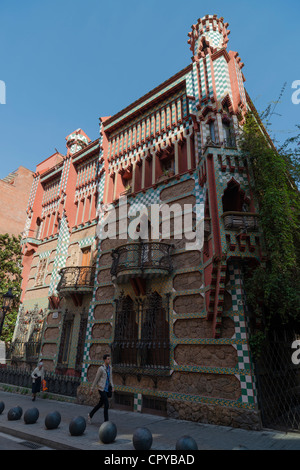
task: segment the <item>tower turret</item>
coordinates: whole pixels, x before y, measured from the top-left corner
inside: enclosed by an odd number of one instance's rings
[[[197,23],[192,26],[192,31],[188,35],[190,39],[188,41],[191,50],[193,54],[193,60],[196,61],[206,56],[209,50],[212,54],[224,48],[226,49],[229,40],[228,37],[231,31],[226,28],[230,25],[224,22],[224,17],[217,18],[217,15],[206,15],[205,17],[198,19]]]

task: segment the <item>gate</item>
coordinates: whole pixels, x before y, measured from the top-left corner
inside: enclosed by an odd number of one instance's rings
[[[293,364],[292,355],[295,351],[292,347],[292,343],[300,336],[292,331],[281,330],[270,333],[265,343],[260,359],[255,363],[258,397],[258,403],[261,414],[262,423],[264,427],[284,431],[300,431],[300,365]]]

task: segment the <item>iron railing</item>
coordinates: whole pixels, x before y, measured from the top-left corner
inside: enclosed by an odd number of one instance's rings
[[[61,375],[49,372],[45,372],[45,377],[47,388],[47,393],[51,393],[66,396],[72,397],[76,397],[77,387],[80,385],[81,381],[80,377],[77,377]],[[32,380],[31,376],[32,370],[27,370],[19,367],[7,366],[2,366],[0,369],[0,383],[18,386],[23,388],[27,388],[31,389],[32,384]]]
[[[125,271],[138,271],[138,275],[144,272],[152,269],[163,274],[169,274],[173,269],[172,260],[170,252],[172,247],[173,246],[168,244],[159,242],[140,242],[136,243],[132,243],[120,246],[112,252],[112,256],[113,260],[111,270],[111,274],[113,278],[117,277]]]
[[[116,315],[114,340],[111,345],[114,368],[115,370],[123,369],[123,371],[137,372],[142,370],[155,372],[162,371],[168,371],[170,367],[169,313],[169,295],[160,296],[157,292],[152,292],[147,294],[144,300],[138,300],[134,301],[128,296],[122,294],[116,302]]]
[[[236,140],[234,136],[227,136],[224,140],[224,147],[227,148],[235,148],[237,147]]]
[[[60,274],[61,278],[57,287],[57,291],[60,292],[64,290],[75,290],[77,291],[81,289],[91,288],[92,289],[94,285],[95,275],[95,267],[68,267],[60,270],[59,274]]]

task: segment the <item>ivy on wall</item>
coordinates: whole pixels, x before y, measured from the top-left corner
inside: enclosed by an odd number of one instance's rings
[[[252,189],[259,206],[260,222],[264,237],[266,258],[264,263],[258,265],[248,273],[246,282],[247,298],[251,309],[257,317],[261,317],[265,332],[269,329],[284,326],[300,325],[299,266],[300,256],[300,202],[298,185],[300,180],[298,144],[300,140],[298,135],[290,139],[278,150],[274,146],[259,124],[257,116],[249,112],[240,139],[242,153],[248,164],[249,170],[252,175]],[[252,338],[252,342],[259,343],[263,338],[261,331],[257,336]]]

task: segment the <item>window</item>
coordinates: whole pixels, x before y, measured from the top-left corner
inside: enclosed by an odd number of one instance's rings
[[[124,188],[124,192],[123,192],[120,194],[129,193],[132,191],[132,178],[124,179],[123,177],[122,181]]]
[[[36,221],[36,239],[39,239],[40,238],[41,230],[41,224],[42,222],[40,218],[38,217]]]
[[[75,369],[81,371],[84,353],[84,349],[85,341],[87,326],[87,318],[82,317],[80,322],[79,335],[78,339],[77,348],[76,360]]]
[[[174,159],[170,158],[168,159],[163,159],[161,163],[162,171],[165,172],[175,171],[175,164]]]
[[[122,177],[122,182],[124,189],[122,193],[120,194],[129,193],[132,191],[132,180],[133,176],[132,171],[132,167],[131,165],[123,172]]]
[[[74,317],[72,316],[73,317],[64,320],[62,332],[61,337],[59,353],[58,358],[58,365],[62,366],[63,365],[67,366],[69,361],[69,357],[71,345],[73,326]]]
[[[121,295],[116,304],[116,309],[115,332],[114,341],[112,345],[113,361],[114,366],[137,368],[166,369],[169,367],[170,359],[169,330],[169,296],[161,296],[156,292],[152,292],[137,301],[133,301],[130,296]]]
[[[210,121],[209,124],[210,137],[212,142],[216,142],[215,127],[214,121]]]
[[[81,267],[79,275],[78,284],[89,286],[91,282],[91,276],[92,272],[90,268],[91,262],[91,247],[86,248],[82,249],[82,256]]]
[[[222,198],[223,208],[223,212],[228,212],[237,211],[239,212],[243,210],[245,199],[245,192],[241,189],[239,184],[234,180],[229,182]]]
[[[91,247],[87,247],[87,248],[82,249],[82,267],[89,267],[91,262]]]
[[[223,133],[226,147],[235,147],[236,145],[234,136],[234,132],[232,127],[232,123],[231,122],[226,120],[227,121],[223,121]]]
[[[41,286],[44,284],[44,280],[46,272],[47,263],[47,259],[41,259],[39,262],[37,275],[36,276],[36,280],[35,285],[37,286]]]

